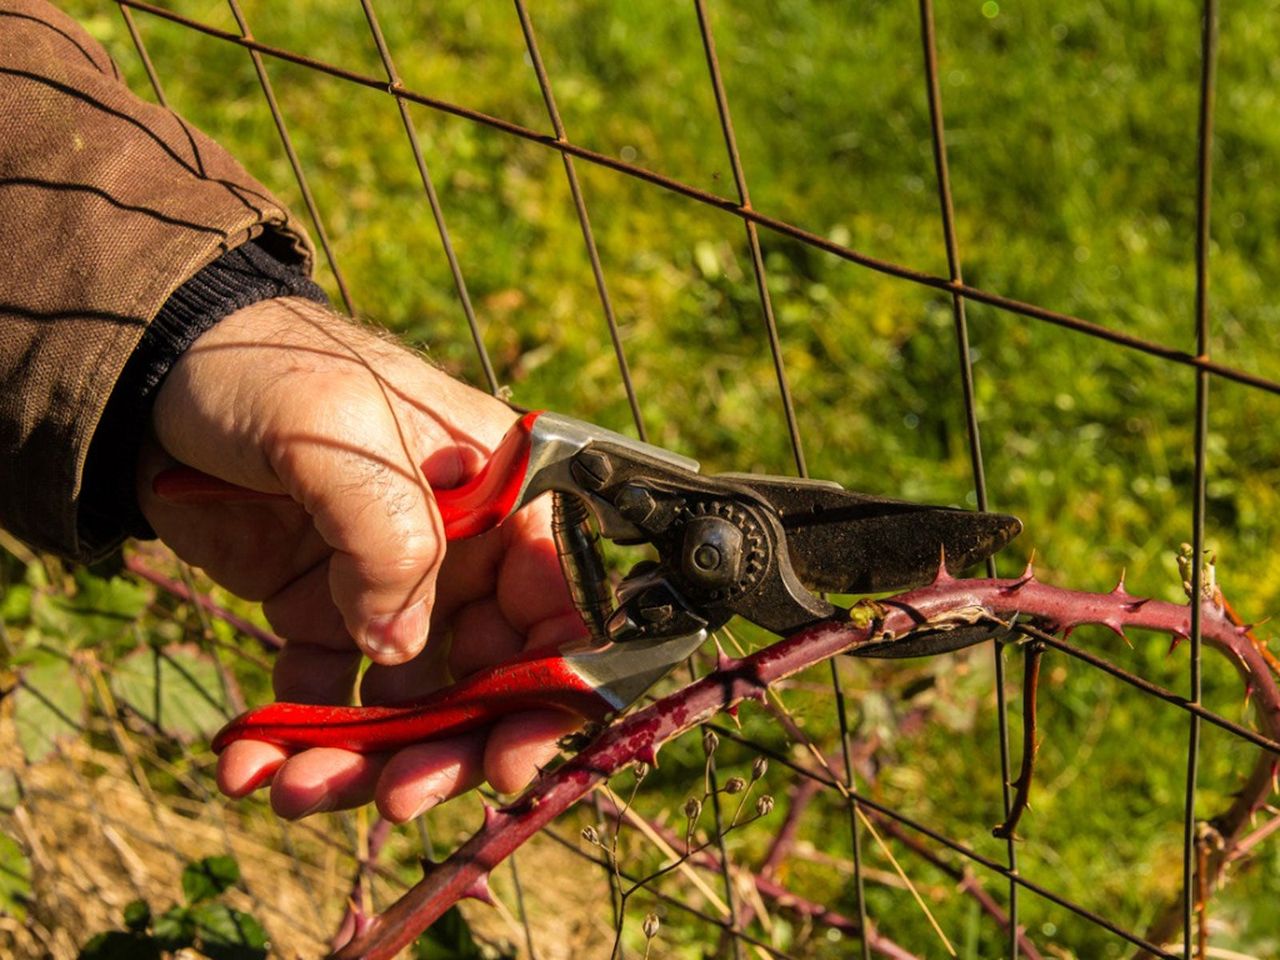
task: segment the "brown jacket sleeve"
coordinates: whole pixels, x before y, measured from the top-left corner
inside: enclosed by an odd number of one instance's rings
[[[217,144],[172,113],[132,96],[106,52],[75,22],[42,0],[0,0],[0,526],[35,546],[73,557],[86,557],[96,546],[85,543],[76,521],[86,452],[115,382],[145,328],[178,285],[225,252],[268,230],[279,237],[272,247],[309,265],[312,253],[304,232],[285,209]]]

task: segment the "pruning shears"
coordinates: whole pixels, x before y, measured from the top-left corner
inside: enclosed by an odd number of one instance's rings
[[[905,502],[858,493],[826,481],[737,473],[703,474],[696,460],[554,412],[531,412],[514,424],[480,472],[462,487],[433,491],[448,541],[480,535],[544,493],[553,495],[553,535],[565,577],[590,637],[548,650],[538,650],[484,670],[413,702],[387,706],[340,707],[277,703],[249,711],[229,723],[214,739],[215,752],[240,739],[268,741],[292,750],[323,745],[371,754],[466,732],[518,711],[552,708],[600,722],[625,709],[735,615],[778,634],[789,634],[843,613],[822,594],[869,594],[906,589],[926,583],[942,563],[956,573],[996,553],[1021,531],[1015,517]],[[177,467],[155,478],[156,493],[174,502],[236,501],[268,498],[190,469]],[[990,634],[961,629],[868,644],[853,652],[866,657],[906,657],[942,653],[968,645]],[[657,559],[641,561],[612,591],[602,560],[600,537],[622,545],[651,545]]]

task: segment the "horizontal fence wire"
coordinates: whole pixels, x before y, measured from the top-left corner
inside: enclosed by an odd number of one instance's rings
[[[272,89],[263,58],[275,59],[392,96],[397,105],[489,389],[497,391],[497,382],[429,171],[405,104],[417,104],[559,152],[632,417],[641,439],[647,434],[574,160],[582,160],[730,214],[743,221],[764,326],[770,347],[784,419],[798,475],[808,475],[757,231],[763,228],[862,267],[950,295],[958,355],[958,373],[978,508],[988,508],[965,307],[970,300],[1028,319],[1047,323],[1194,371],[1196,420],[1192,533],[1195,558],[1203,549],[1208,388],[1210,376],[1280,396],[1280,382],[1211,360],[1208,353],[1209,212],[1217,26],[1217,0],[1205,0],[1203,11],[1197,177],[1195,353],[1114,330],[1092,321],[966,284],[956,234],[938,70],[938,53],[932,0],[918,0],[932,149],[948,275],[943,277],[863,253],[752,206],[705,0],[694,0],[694,9],[737,197],[724,197],[647,168],[590,149],[569,140],[524,0],[514,0],[516,15],[553,131],[546,133],[405,87],[396,71],[370,0],[360,0],[387,76],[372,76],[254,39],[237,1],[228,0],[240,32],[227,31],[141,0],[116,0],[158,100],[166,103],[160,81],[131,11],[139,11],[248,50],[292,169],[345,302],[351,307],[347,289]],[[708,725],[722,737],[743,744],[843,797],[849,812],[860,928],[868,931],[855,812],[860,805],[934,841],[960,857],[1008,881],[1009,955],[1019,954],[1018,891],[1031,892],[1158,958],[1193,957],[1193,950],[1194,809],[1201,720],[1278,756],[1280,744],[1201,705],[1200,616],[1192,603],[1190,696],[1179,695],[1032,625],[1017,625],[1020,632],[1185,712],[1190,718],[1183,845],[1183,953],[1172,953],[1099,914],[1019,874],[1015,845],[1010,837],[1003,864],[859,792],[854,786],[839,676],[833,671],[834,692],[840,708],[846,780],[842,783],[730,729]],[[997,708],[1006,817],[1010,807],[1010,766],[1001,647],[996,645]],[[786,955],[740,929],[733,916],[723,920],[693,911],[734,940],[780,957]],[[1193,563],[1192,596],[1199,595],[1202,572]],[[654,890],[657,898],[687,911],[688,905]],[[562,844],[589,860],[598,859],[552,834]],[[525,923],[529,953],[534,954],[533,936]],[[729,863],[722,847],[722,865],[727,883]],[[868,956],[868,937],[862,936],[862,956]]]

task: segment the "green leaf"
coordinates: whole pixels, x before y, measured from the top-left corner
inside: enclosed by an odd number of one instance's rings
[[[184,907],[172,907],[155,919],[152,935],[156,943],[164,949],[170,951],[179,950],[194,944],[197,932],[197,925],[189,909]]]
[[[227,718],[226,696],[216,666],[211,658],[189,645],[175,645],[158,649],[143,647],[117,662],[111,680],[113,693],[148,722],[165,733],[185,741],[205,738],[221,727]]]
[[[145,900],[137,899],[126,905],[123,914],[125,925],[128,929],[137,932],[144,932],[151,922],[151,908]]]
[[[79,960],[161,960],[162,956],[161,949],[151,938],[134,933],[119,931],[113,931],[98,934],[89,940],[78,954]]]
[[[73,596],[44,593],[35,594],[31,604],[31,619],[44,635],[68,639],[76,644],[87,643],[100,644],[120,637],[143,613],[150,598],[149,589],[122,578],[103,579],[80,569],[76,575],[77,593]]]
[[[75,737],[81,733],[85,701],[83,693],[69,663],[63,658],[43,654],[23,669],[19,686],[12,695],[14,706],[14,720],[20,745],[28,761],[34,763],[49,755],[60,739]]]
[[[31,587],[25,584],[11,584],[0,595],[0,621],[9,624],[24,623],[30,619],[31,614],[32,592]]]
[[[0,810],[7,813],[12,811],[21,801],[23,796],[22,786],[15,771],[7,768],[0,768]]]
[[[234,857],[223,855],[205,858],[187,865],[182,874],[182,887],[187,903],[196,904],[202,901],[213,899],[232,887],[239,880],[240,870]]]
[[[32,888],[30,863],[21,845],[11,837],[4,833],[0,833],[0,911],[8,914],[20,920],[25,919]]]
[[[267,956],[268,938],[264,928],[252,915],[219,903],[203,903],[190,909],[198,930],[198,950],[212,960],[261,960]]]
[[[414,957],[418,960],[483,960],[484,954],[472,936],[469,926],[459,909],[455,905],[447,911],[413,943]]]

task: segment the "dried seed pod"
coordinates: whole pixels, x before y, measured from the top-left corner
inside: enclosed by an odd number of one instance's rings
[[[700,800],[691,796],[684,806],[684,813],[689,821],[695,821],[700,815],[702,808],[702,804]]]
[[[743,791],[746,786],[746,782],[741,776],[734,776],[727,780],[724,787],[724,792],[731,795],[737,794]]]
[[[704,751],[708,756],[713,755],[719,744],[719,738],[713,730],[707,729],[703,731],[702,742]]]
[[[768,761],[764,756],[759,756],[753,761],[751,780],[756,781],[761,779],[766,775],[768,768]]]
[[[654,913],[648,913],[644,920],[642,927],[646,939],[651,939],[656,936],[660,928],[660,921],[658,916]]]
[[[770,795],[766,794],[759,797],[756,803],[756,812],[758,816],[766,816],[774,810],[775,803],[774,798]]]
[[[600,838],[598,832],[594,826],[588,825],[582,829],[581,834],[582,838],[587,842],[593,845],[600,845]]]

